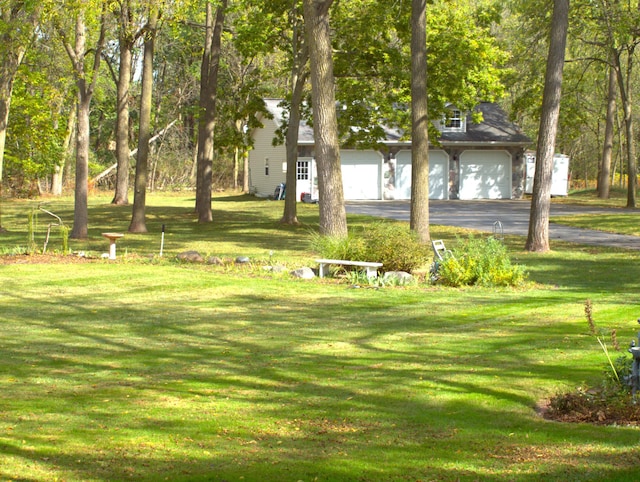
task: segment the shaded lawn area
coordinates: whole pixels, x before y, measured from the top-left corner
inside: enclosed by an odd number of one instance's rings
[[[352,289],[345,285],[246,277],[190,267],[98,263],[90,265],[7,265],[0,267],[0,342],[4,360],[0,370],[0,440],[1,478],[39,480],[156,480],[164,475],[170,480],[344,480],[473,480],[491,478],[518,480],[612,480],[636,472],[640,451],[637,428],[574,426],[545,421],[536,414],[536,403],[560,390],[597,380],[606,362],[587,330],[582,311],[584,297],[591,296],[600,325],[621,327],[620,338],[632,336],[639,305],[630,295],[631,283],[617,293],[554,288],[524,290]]]
[[[605,329],[616,328],[622,345],[636,335],[639,312],[640,253],[556,244],[547,256],[521,252],[521,238],[507,239],[515,259],[526,266],[534,283],[526,289],[447,289],[422,285],[408,288],[358,289],[329,280],[295,281],[285,275],[266,275],[258,266],[239,268],[187,265],[171,262],[168,255],[193,246],[207,253],[246,254],[268,258],[269,245],[276,246],[275,258],[296,265],[313,259],[300,234],[313,227],[314,206],[301,213],[307,227],[281,228],[275,219],[281,206],[230,201],[227,222],[203,227],[191,222],[188,213],[171,240],[166,261],[158,262],[124,256],[116,262],[98,260],[84,264],[0,264],[0,473],[0,480],[347,480],[622,480],[635,476],[640,458],[637,428],[563,424],[544,420],[537,413],[538,404],[558,392],[598,383],[607,361],[584,321],[584,301],[592,299],[596,324]],[[128,236],[130,254],[153,244],[155,233],[149,238]],[[93,217],[117,227],[119,208],[104,206],[103,214]],[[239,221],[244,212],[258,220],[253,232]],[[436,234],[454,240],[454,234],[434,226]],[[9,236],[22,236],[11,221]]]

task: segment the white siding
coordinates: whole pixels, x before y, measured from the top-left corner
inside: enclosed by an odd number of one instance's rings
[[[251,191],[260,197],[266,197],[273,194],[275,189],[280,183],[284,183],[286,179],[286,173],[283,169],[283,163],[286,163],[286,150],[285,145],[273,146],[272,141],[275,135],[275,125],[272,120],[265,119],[263,120],[265,127],[254,132],[254,148],[249,152],[250,186]],[[265,174],[265,165],[267,158],[269,166],[269,175]]]

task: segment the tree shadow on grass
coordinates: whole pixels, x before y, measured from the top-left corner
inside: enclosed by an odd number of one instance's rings
[[[11,292],[11,302],[21,308],[3,312],[16,336],[4,337],[2,379],[13,377],[11,396],[4,405],[5,422],[19,429],[19,440],[8,434],[2,442],[1,452],[41,467],[47,473],[71,479],[152,480],[164,475],[174,480],[223,480],[243,476],[245,480],[318,479],[323,480],[479,479],[489,478],[566,480],[567,473],[580,480],[629,474],[637,463],[637,432],[621,429],[567,428],[538,419],[533,410],[535,395],[527,391],[532,383],[550,384],[563,374],[578,379],[593,375],[593,368],[584,363],[584,343],[565,344],[566,328],[556,324],[514,323],[479,313],[472,319],[461,319],[454,299],[438,298],[439,311],[433,314],[429,293],[407,296],[405,305],[376,292],[335,290],[332,296],[299,296],[286,286],[255,280],[253,289],[229,292],[225,282],[211,275],[209,282],[196,281],[183,299],[172,297],[170,292],[185,293],[185,280],[124,281],[114,292],[55,290],[35,304],[31,290]],[[557,298],[515,293],[521,312],[530,316]],[[567,368],[562,362],[539,364],[535,352],[550,346],[566,352],[575,364]],[[503,301],[472,295],[486,307]],[[118,274],[105,270],[105,286]],[[616,447],[613,458],[606,447]]]

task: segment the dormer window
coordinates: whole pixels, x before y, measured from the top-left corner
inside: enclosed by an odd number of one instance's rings
[[[465,132],[466,128],[466,118],[459,109],[450,109],[449,114],[442,122],[442,132]]]

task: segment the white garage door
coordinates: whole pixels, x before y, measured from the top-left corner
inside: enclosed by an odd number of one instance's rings
[[[511,199],[511,155],[505,151],[475,151],[471,150],[462,152],[460,159],[460,183],[459,198],[464,200],[477,199]]]
[[[448,180],[449,176],[448,157],[444,151],[440,150],[429,150],[429,199],[448,199]],[[396,156],[395,189],[395,199],[411,199],[411,151],[400,151]]]
[[[379,152],[373,151],[362,151],[348,150],[340,152],[341,160],[344,194],[345,200],[376,200],[381,199],[381,177],[383,157]]]

